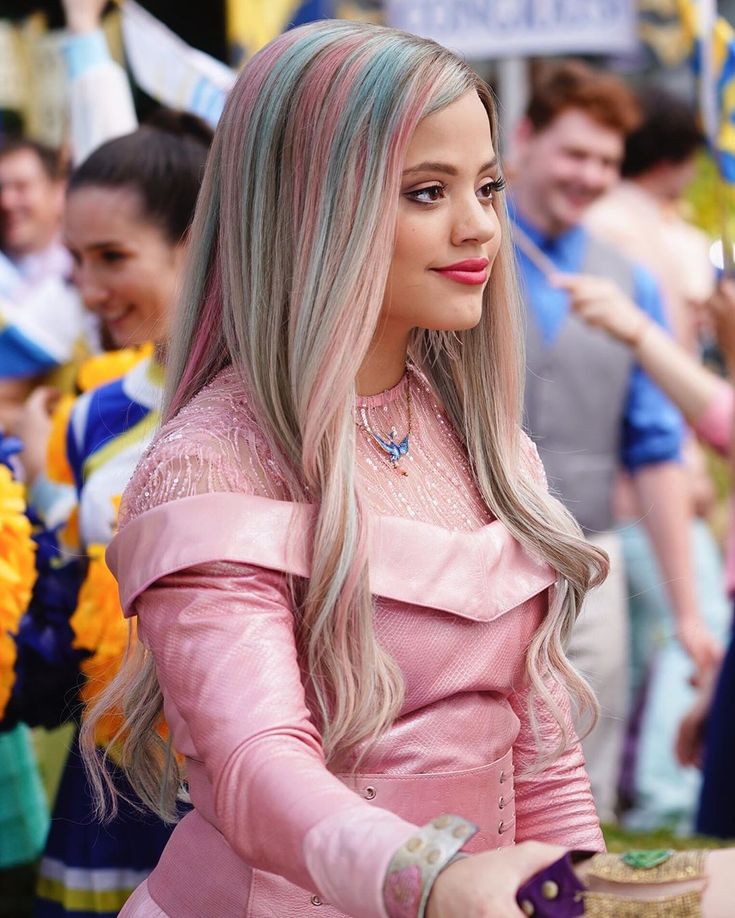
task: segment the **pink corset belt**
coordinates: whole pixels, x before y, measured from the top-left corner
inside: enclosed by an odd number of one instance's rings
[[[271,873],[253,869],[238,857],[218,830],[195,810],[184,818],[175,830],[148,882],[149,892],[159,907],[175,918],[280,918],[286,916],[313,915],[317,918],[344,918],[343,914],[322,901],[312,892],[304,890]],[[371,775],[339,776],[344,783],[373,804],[389,810],[418,826],[441,814],[451,812],[464,816],[479,826],[479,833],[466,845],[469,851],[487,850],[514,844],[515,827],[512,754],[510,750],[505,756],[488,765],[469,771],[412,775]]]

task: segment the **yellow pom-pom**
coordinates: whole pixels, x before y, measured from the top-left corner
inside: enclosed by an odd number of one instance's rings
[[[69,622],[74,633],[73,647],[89,651],[91,655],[81,663],[81,669],[86,678],[81,694],[84,705],[91,705],[117,674],[130,639],[130,631],[119,602],[117,584],[105,561],[105,546],[96,544],[88,547],[89,566],[87,575],[80,591],[77,608]],[[122,722],[121,714],[111,713],[101,719],[97,726],[96,739],[99,744],[106,746],[118,730]]]
[[[0,718],[10,697],[15,677],[14,668],[16,656],[16,647],[12,635],[17,633],[19,622],[29,603],[36,577],[35,558],[36,547],[31,537],[31,525],[25,514],[24,486],[13,480],[10,470],[5,465],[0,465]]]
[[[154,351],[153,343],[147,343],[138,348],[128,348],[107,352],[88,359],[80,368],[77,380],[79,388],[84,392],[113,381],[119,379],[131,370],[136,364],[152,355]]]
[[[51,419],[51,428],[47,450],[47,472],[49,479],[60,484],[74,484],[74,476],[70,465],[68,461],[66,437],[71,413],[75,400],[74,396],[68,395],[62,397],[57,404]]]
[[[119,657],[127,645],[128,630],[119,602],[117,584],[106,563],[103,545],[96,544],[88,547],[87,552],[89,563],[88,573],[79,593],[77,608],[70,621],[74,636],[73,647],[97,653],[110,653]]]
[[[95,544],[88,547],[89,567],[86,579],[80,591],[77,608],[70,621],[74,634],[73,647],[89,651],[91,655],[81,663],[81,669],[86,679],[81,691],[81,698],[86,708],[93,705],[116,676],[131,643],[136,640],[135,618],[128,626],[119,603],[117,584],[105,561],[105,545]],[[96,723],[95,738],[98,745],[108,747],[108,751],[115,759],[119,750],[111,743],[124,723],[121,711],[110,709]],[[169,732],[163,721],[158,728],[159,735],[166,740]]]
[[[65,524],[59,534],[59,544],[62,551],[72,551],[79,552],[81,544],[79,521],[79,506],[77,503],[73,508]]]

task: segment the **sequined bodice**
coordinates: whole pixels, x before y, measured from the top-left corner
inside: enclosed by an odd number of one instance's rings
[[[385,453],[358,423],[357,454],[360,482],[372,510],[383,515],[399,516],[433,523],[454,530],[474,530],[488,523],[492,518],[472,478],[465,451],[448,418],[424,377],[410,368],[396,386],[378,395],[357,399],[359,423],[361,410],[365,410],[371,429],[384,436],[393,426],[401,438],[408,429],[408,385],[411,389],[411,434],[408,454],[401,458],[396,469],[392,469]]]
[[[447,416],[423,375],[412,367],[396,386],[382,393],[356,400],[356,419],[364,411],[371,429],[382,436],[394,427],[401,438],[408,430],[408,391],[411,387],[411,432],[409,453],[400,460],[398,470],[391,468],[387,455],[356,421],[355,430],[359,485],[371,512],[432,523],[454,531],[472,531],[493,520],[472,478],[466,453]],[[226,369],[163,427],[140,464],[127,491],[121,514],[123,522],[161,503],[202,492],[231,491],[287,500],[286,488],[277,465],[262,438],[235,370]]]

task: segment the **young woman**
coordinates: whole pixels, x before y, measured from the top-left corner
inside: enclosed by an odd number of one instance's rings
[[[491,96],[467,66],[436,44],[396,31],[342,22],[308,26],[284,34],[247,64],[227,103],[214,143],[192,232],[189,272],[173,338],[166,419],[125,492],[120,529],[109,551],[127,615],[136,617],[138,638],[124,670],[85,724],[87,760],[102,800],[114,790],[92,747],[95,725],[108,706],[125,707],[120,760],[141,800],[171,819],[184,772],[194,810],[178,824],[158,866],[120,913],[129,916],[272,915],[382,916],[516,915],[515,887],[562,849],[533,845],[492,852],[528,837],[599,850],[602,842],[570,717],[569,693],[583,707],[590,694],[564,659],[562,647],[586,590],[604,575],[605,559],[583,541],[569,515],[548,495],[534,451],[520,433],[520,337]],[[173,746],[158,733],[164,710]]]
[[[48,560],[20,632],[14,686],[5,719],[52,725],[75,715],[78,691],[86,701],[95,694],[126,645],[114,581],[106,581],[103,552],[115,529],[120,496],[159,421],[162,392],[160,353],[166,338],[190,224],[212,132],[196,118],[163,112],[150,124],[98,148],[71,176],[65,211],[65,239],[74,260],[74,278],[86,306],[98,316],[118,348],[150,347],[134,357],[127,373],[116,354],[114,379],[81,395],[73,405],[58,444],[63,455],[53,473],[77,487],[76,526],[67,526],[59,551]],[[143,817],[125,804],[109,826],[98,822],[77,747],[71,750],[58,793],[50,834],[41,864],[36,915],[116,916],[130,892],[155,865],[172,830],[151,813]],[[48,425],[42,422],[46,408],[42,398],[33,409],[39,416],[27,424],[26,472],[33,476],[31,457],[40,453],[32,432],[45,441]],[[57,491],[42,487],[34,489],[38,510],[53,515],[53,506],[43,506],[43,493],[56,497]],[[86,579],[81,587],[73,563],[81,551],[85,557]],[[120,788],[125,794],[129,786],[120,778]],[[44,541],[38,553],[45,558]]]

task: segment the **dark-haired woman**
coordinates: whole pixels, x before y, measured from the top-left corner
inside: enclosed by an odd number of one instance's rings
[[[124,651],[128,635],[103,558],[103,549],[114,533],[119,497],[157,424],[162,375],[159,359],[168,329],[191,219],[210,138],[209,129],[192,117],[163,112],[150,124],[98,148],[71,176],[65,212],[65,240],[74,258],[74,278],[87,308],[98,316],[118,348],[144,348],[130,370],[111,382],[83,393],[71,407],[64,435],[55,439],[66,446],[55,457],[53,475],[76,485],[78,527],[67,526],[62,551],[71,556],[80,550],[87,554],[86,577],[77,597],[63,599],[72,617],[59,616],[47,578],[43,579],[21,629],[15,688],[5,719],[34,722],[58,712],[58,718],[79,705],[65,703],[63,686],[79,689],[83,701],[89,700],[114,671],[115,655]],[[103,826],[97,819],[77,747],[73,747],[62,779],[40,876],[35,916],[116,916],[131,891],[153,869],[171,831],[159,818],[139,813],[123,800],[115,820]],[[53,692],[45,712],[39,710],[39,671]],[[65,673],[55,683],[48,672],[49,660]],[[67,576],[66,591],[75,593],[73,575]],[[60,579],[69,571],[56,560]],[[53,633],[52,649],[40,638]],[[121,794],[128,796],[127,783],[120,777]],[[65,420],[57,413],[57,433]]]

